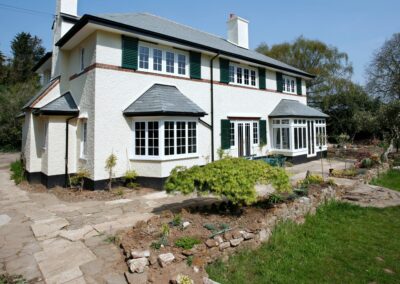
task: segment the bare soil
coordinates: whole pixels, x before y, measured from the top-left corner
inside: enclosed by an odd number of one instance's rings
[[[38,193],[49,193],[55,195],[59,199],[66,202],[78,202],[91,200],[100,201],[108,201],[125,198],[131,198],[138,197],[157,191],[153,189],[141,187],[136,189],[131,189],[123,187],[114,188],[112,191],[104,190],[96,190],[96,191],[72,189],[57,187],[50,189],[48,189],[44,186],[40,184],[30,184],[25,181],[19,185],[21,189],[25,190],[29,192]]]

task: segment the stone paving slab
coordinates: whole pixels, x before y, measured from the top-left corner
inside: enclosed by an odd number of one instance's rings
[[[58,235],[61,229],[69,225],[69,223],[66,219],[58,217],[54,217],[49,219],[39,220],[35,222],[35,223],[31,225],[32,230],[36,238],[45,239],[52,238]]]

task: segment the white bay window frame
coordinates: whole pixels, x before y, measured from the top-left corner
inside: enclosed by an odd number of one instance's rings
[[[197,118],[179,117],[147,117],[145,118],[136,118],[132,120],[132,134],[133,140],[131,146],[132,151],[131,156],[131,160],[173,160],[191,158],[198,158],[198,150],[199,146],[198,141],[199,126]],[[145,122],[145,155],[136,155],[135,149],[136,145],[136,134],[135,123],[138,122]],[[158,155],[149,155],[149,142],[148,122],[158,122]],[[165,152],[165,122],[174,122],[174,127],[173,131],[174,143],[173,148],[174,153],[168,156]],[[177,137],[178,132],[177,127],[178,122],[185,122],[185,153],[178,154]],[[190,137],[193,139],[189,139],[189,123],[195,123],[195,129],[196,135]],[[196,152],[189,153],[190,147],[192,151],[193,149]]]
[[[138,53],[138,70],[146,72],[177,76],[186,78],[190,78],[189,69],[189,53],[183,50],[177,49],[170,47],[144,42],[139,42]],[[147,68],[143,68],[143,64],[141,64],[141,51],[143,48],[147,48],[149,52],[148,53],[148,61],[146,65]],[[167,53],[173,54],[173,65],[169,67],[169,72],[167,72]],[[155,60],[155,54],[161,51],[161,71],[159,65],[159,58],[158,53]],[[181,66],[184,58],[184,67]],[[173,69],[173,72],[170,70]]]

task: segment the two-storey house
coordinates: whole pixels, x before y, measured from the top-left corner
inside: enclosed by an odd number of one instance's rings
[[[73,174],[80,168],[85,168],[92,174],[86,184],[90,188],[104,188],[108,177],[104,162],[112,152],[118,157],[114,177],[122,177],[128,169],[136,170],[143,185],[161,187],[173,167],[203,165],[217,159],[220,148],[233,157],[264,156],[281,153],[296,163],[316,157],[319,151],[326,151],[326,139],[318,139],[326,134],[325,121],[326,115],[307,106],[306,81],[312,79],[312,75],[249,49],[248,30],[249,21],[231,14],[227,23],[227,39],[220,37],[153,15],[142,13],[91,15],[77,16],[77,0],[57,0],[56,18],[53,27],[54,42],[52,50],[34,68],[41,76],[43,87],[24,107],[23,151],[28,179],[32,182],[41,182],[49,187],[66,184],[68,174]]]

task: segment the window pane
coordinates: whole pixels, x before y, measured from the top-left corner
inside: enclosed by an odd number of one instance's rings
[[[172,121],[166,121],[164,125],[164,140],[165,146],[164,144],[165,155],[174,155],[174,122]]]
[[[249,71],[248,69],[244,69],[244,83],[245,85],[249,85]]]
[[[298,132],[299,128],[294,128],[294,143],[295,145],[294,144],[295,147],[293,148],[297,149],[299,148],[298,139]]]
[[[302,128],[298,128],[298,137],[299,149],[302,149],[303,148],[302,139]]]
[[[290,141],[289,132],[289,128],[282,128],[282,149],[290,149]]]
[[[237,68],[237,82],[238,84],[242,84],[242,68],[238,67]]]
[[[253,70],[251,70],[251,85],[254,86],[256,85],[256,72]]]
[[[170,52],[166,52],[166,71],[170,73],[174,73],[174,53]]]
[[[145,155],[145,150],[146,146],[145,139],[145,122],[135,122],[135,155]]]
[[[196,153],[197,151],[197,139],[196,122],[188,122],[188,153]]]
[[[235,71],[234,68],[235,70],[234,66],[229,66],[229,82],[234,82],[234,75]]]
[[[258,144],[258,124],[259,123],[255,122],[253,124],[253,144]]]
[[[139,67],[144,69],[148,69],[149,67],[149,48],[147,47],[140,46],[139,51]]]
[[[185,154],[186,152],[186,122],[177,122],[177,154]]]
[[[181,54],[179,54],[178,57],[178,74],[185,75],[186,73],[186,56]]]
[[[148,155],[153,156],[158,156],[159,154],[159,125],[158,121],[154,121],[152,122],[148,122]]]
[[[294,80],[291,80],[291,92],[295,92],[294,89],[295,85]]]
[[[281,149],[281,137],[280,130],[282,129],[278,128],[273,128],[274,144],[274,148],[277,149]]]
[[[235,124],[231,122],[230,125],[230,144],[231,148],[233,146],[235,146]]]
[[[306,137],[306,127],[304,127],[303,130],[303,138],[302,136],[303,140],[303,148],[307,148]]]
[[[287,119],[282,119],[282,124],[289,124],[289,120]]]
[[[153,69],[157,71],[162,71],[162,51],[158,49],[154,49],[153,52]]]

